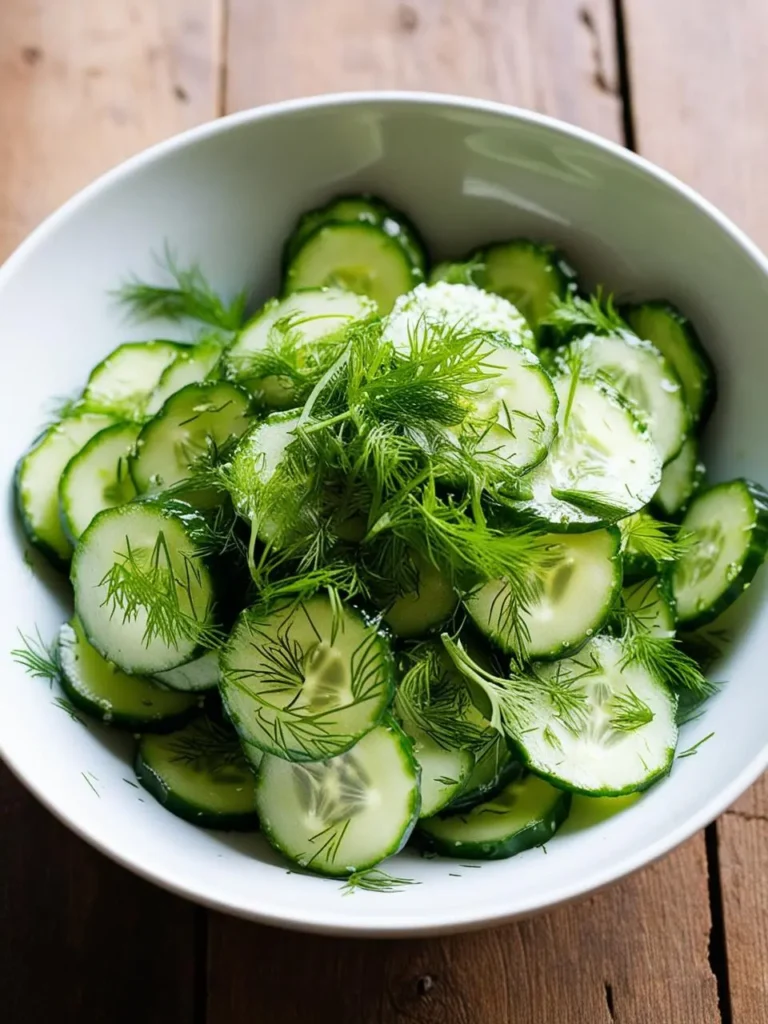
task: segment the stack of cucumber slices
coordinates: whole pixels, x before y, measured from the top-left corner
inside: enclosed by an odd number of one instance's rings
[[[640,792],[670,772],[682,715],[711,694],[695,640],[748,587],[768,549],[768,494],[748,479],[707,484],[698,443],[715,398],[715,372],[691,325],[680,312],[661,300],[623,307],[600,293],[587,295],[561,252],[524,239],[497,243],[432,268],[412,222],[378,198],[354,195],[303,215],[283,252],[283,292],[246,319],[246,299],[223,300],[197,271],[170,266],[167,284],[132,283],[122,295],[134,314],[198,322],[196,341],[126,342],[93,369],[80,395],[19,461],[16,481],[19,512],[29,540],[70,575],[75,616],[62,626],[52,661],[70,703],[102,722],[138,734],[134,766],[139,780],[168,810],[203,827],[257,829],[295,866],[341,878],[373,868],[411,841],[426,853],[463,858],[504,858],[549,841],[570,813],[572,796],[616,798]]]

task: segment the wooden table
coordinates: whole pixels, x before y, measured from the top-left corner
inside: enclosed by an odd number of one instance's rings
[[[158,139],[220,114],[281,98],[332,90],[401,87],[467,93],[538,109],[626,143],[698,188],[768,246],[768,128],[768,0],[356,0],[0,0],[0,257],[10,251],[49,211],[106,168]],[[646,1024],[757,1024],[768,1021],[768,793],[764,779],[719,821],[661,862],[590,899],[534,920],[485,933],[428,941],[346,941],[293,935],[221,917],[165,894],[112,864],[71,835],[0,768],[0,1018],[10,1024],[137,1024],[295,1024],[324,1019],[341,1024]]]

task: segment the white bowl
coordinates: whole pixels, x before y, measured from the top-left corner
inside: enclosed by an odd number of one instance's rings
[[[290,873],[260,838],[202,831],[172,816],[130,784],[129,738],[99,727],[83,728],[55,706],[47,683],[30,679],[8,658],[19,628],[51,637],[69,608],[51,574],[31,571],[12,509],[11,480],[15,460],[37,431],[51,396],[74,392],[94,363],[125,338],[152,336],[123,323],[108,292],[132,273],[152,274],[152,256],[168,239],[182,259],[198,259],[214,284],[230,293],[244,287],[264,299],[277,289],[280,248],[298,213],[336,193],[367,189],[381,194],[413,216],[436,256],[459,255],[476,243],[522,234],[564,246],[586,280],[634,297],[667,296],[691,315],[720,371],[720,400],[709,430],[708,459],[715,478],[746,474],[768,483],[768,450],[764,438],[768,350],[763,331],[768,300],[768,263],[755,247],[722,215],[675,179],[609,142],[540,116],[488,103],[427,95],[372,94],[323,97],[257,109],[203,126],[155,147],[104,176],[47,220],[0,270],[0,336],[2,342],[0,474],[8,491],[0,540],[0,652],[0,750],[14,772],[50,809],[84,838],[125,866],[169,889],[224,911],[294,928],[339,933],[389,935],[444,932],[497,923],[547,907],[610,882],[665,853],[720,813],[767,765],[768,691],[763,679],[768,613],[753,586],[740,633],[721,672],[730,681],[699,721],[683,729],[682,748],[715,730],[696,756],[676,761],[672,774],[629,810],[594,828],[563,833],[542,850],[470,870],[444,859],[424,860],[407,851],[387,868],[420,883],[388,895],[361,891],[344,898],[341,883]]]

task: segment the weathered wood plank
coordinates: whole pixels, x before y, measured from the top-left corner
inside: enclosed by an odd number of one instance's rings
[[[226,98],[229,111],[288,97],[334,91],[397,88],[422,89],[498,99],[561,117],[616,139],[621,132],[621,109],[615,53],[611,0],[442,0],[441,4],[426,0],[366,0],[335,0],[319,4],[311,0],[230,0]]]
[[[586,902],[495,931],[436,940],[366,943],[281,933],[213,914],[210,921],[208,1024],[243,1024],[253,1018],[256,989],[260,1016],[289,1023],[326,1018],[346,1022],[494,1024],[581,1024],[718,1022],[716,983],[708,964],[709,914],[707,864],[701,835],[661,863]],[[466,93],[533,107],[620,139],[622,121],[611,2],[447,0],[443,3],[339,0],[318,5],[308,0],[230,0],[226,105],[231,110],[290,96],[334,90],[397,87]]]
[[[763,181],[768,149],[762,114],[768,104],[768,77],[765,66],[765,42],[768,37],[768,6],[761,0],[743,0],[721,5],[712,0],[666,3],[661,0],[625,0],[630,78],[637,141],[640,151],[686,181],[725,211],[763,247],[768,247],[768,202]],[[757,1024],[768,1022],[768,802],[768,780],[764,777],[717,823],[717,831],[731,1010],[734,1023]]]
[[[0,5],[0,259],[8,253],[49,211],[101,171],[148,144],[214,114],[212,27],[206,0],[109,0],[84,0],[72,5],[52,0],[4,0]],[[98,855],[57,822],[0,765],[0,1015],[15,1024],[37,1024],[45,1020],[122,1023],[189,1024],[194,1019],[196,926],[205,922],[201,911],[152,887]]]

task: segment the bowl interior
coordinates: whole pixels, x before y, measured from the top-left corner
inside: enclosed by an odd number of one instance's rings
[[[175,818],[130,784],[130,738],[74,722],[56,706],[46,683],[30,679],[8,658],[19,629],[51,637],[69,608],[52,574],[31,566],[12,509],[11,480],[15,459],[44,423],[51,397],[74,393],[93,364],[123,339],[174,335],[165,327],[127,325],[108,293],[132,273],[151,275],[153,256],[168,241],[182,260],[198,260],[214,285],[230,293],[245,286],[259,301],[276,291],[281,245],[299,212],[336,193],[366,189],[380,193],[412,216],[436,257],[461,254],[473,244],[522,234],[562,245],[585,279],[634,298],[666,296],[690,314],[719,369],[720,400],[708,432],[707,457],[714,480],[745,474],[768,483],[768,451],[761,435],[768,357],[762,334],[768,279],[763,258],[719,216],[663,175],[576,130],[483,104],[424,97],[378,96],[291,103],[231,118],[176,139],[110,174],[54,216],[0,271],[0,336],[3,340],[1,477],[7,484],[0,543],[0,659],[0,747],[11,766],[47,805],[92,842],[128,866],[191,897],[255,918],[298,927],[383,934],[460,928],[522,914],[591,889],[657,856],[720,811],[762,770],[768,723],[768,688],[763,686],[760,659],[768,638],[768,621],[757,584],[740,610],[740,628],[717,676],[730,680],[699,720],[684,728],[681,749],[715,730],[696,756],[676,761],[671,776],[628,811],[592,829],[567,828],[548,846],[508,861],[469,866],[404,854],[388,869],[419,883],[387,896],[359,891],[343,899],[341,884],[290,873],[260,838],[204,832]]]

